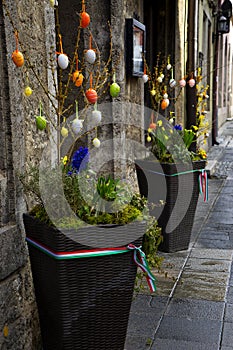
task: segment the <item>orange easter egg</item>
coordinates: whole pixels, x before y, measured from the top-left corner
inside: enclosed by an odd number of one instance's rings
[[[80,26],[83,28],[89,27],[88,26],[90,22],[90,17],[88,13],[84,11],[80,14],[81,17]]]
[[[167,99],[163,99],[161,103],[161,109],[164,110],[166,109],[168,105],[168,101],[170,100]]]
[[[81,72],[81,71],[76,70],[73,74],[72,76],[74,84],[78,87],[82,85],[83,81],[83,77],[84,78]]]
[[[90,103],[94,104],[96,103],[98,98],[96,90],[95,90],[91,88],[90,88],[86,91],[85,95],[86,93],[86,97]]]
[[[12,53],[12,59],[14,63],[17,67],[21,67],[24,63],[24,57],[22,53],[20,51],[16,50]]]

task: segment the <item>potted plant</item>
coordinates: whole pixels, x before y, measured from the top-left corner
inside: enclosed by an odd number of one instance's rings
[[[174,110],[174,105],[181,91],[186,85],[186,79],[181,79],[178,85],[173,78],[172,66],[169,61],[160,67],[156,66],[154,74],[149,74],[149,85],[152,102],[154,109],[151,114],[150,123],[147,132],[147,151],[142,159],[136,159],[136,170],[138,178],[140,193],[148,199],[148,201],[155,204],[151,212],[158,220],[159,225],[162,229],[163,239],[160,249],[166,252],[173,252],[181,250],[188,249],[199,192],[203,191],[206,200],[207,196],[207,176],[204,170],[206,162],[206,153],[200,146],[201,139],[205,141],[207,134],[208,125],[204,120],[205,117],[204,110],[206,103],[208,86],[201,85],[202,78],[200,74],[196,79],[198,83],[196,87],[197,91],[197,125],[193,125],[190,129],[183,128],[182,123],[176,123],[176,118]],[[188,81],[190,87],[194,88],[195,80],[191,77]],[[179,89],[175,98],[175,88]],[[166,112],[169,107],[171,112]],[[157,204],[163,202],[162,206]]]
[[[104,62],[89,26],[91,19],[82,0],[82,8],[75,18],[77,26],[77,36],[74,41],[76,46],[69,52],[65,51],[59,18],[59,6],[57,1],[49,1],[55,11],[56,47],[52,46],[42,70],[43,61],[38,62],[30,56],[35,52],[23,42],[5,1],[3,3],[6,15],[15,30],[16,49],[12,55],[12,65],[21,70],[23,78],[27,85],[23,91],[31,109],[35,102],[39,106],[35,115],[35,127],[32,126],[33,137],[47,142],[43,156],[34,150],[29,158],[35,163],[32,167],[25,165],[26,171],[20,177],[23,184],[25,193],[30,193],[28,204],[28,212],[23,217],[41,326],[43,349],[49,350],[102,349],[110,349],[123,350],[131,301],[138,264],[148,276],[148,281],[153,292],[155,280],[148,268],[145,255],[139,247],[145,243],[150,255],[155,254],[156,246],[153,242],[162,240],[156,220],[150,220],[149,234],[147,236],[147,215],[145,216],[145,200],[132,192],[126,196],[127,190],[119,184],[118,180],[103,174],[97,176],[89,166],[89,149],[101,148],[99,137],[101,133],[101,113],[96,103],[108,91],[113,99],[119,95],[120,88],[116,81],[115,70],[112,66],[112,50],[111,33],[109,43],[110,53]],[[86,125],[87,116],[91,116],[92,126]],[[37,72],[46,71],[45,77]],[[33,81],[35,89],[30,88]],[[83,107],[80,113],[79,105]]]
[[[145,261],[145,256],[140,249],[141,244],[148,256],[150,262],[155,263],[157,246],[161,240],[161,231],[158,227],[155,219],[150,218],[146,206],[146,200],[136,193],[129,193],[127,186],[109,176],[97,176],[87,169],[88,150],[81,147],[74,154],[70,165],[49,169],[43,169],[44,179],[37,167],[20,176],[26,192],[36,195],[37,203],[30,212],[24,215],[24,222],[39,313],[43,343],[44,349],[78,349],[82,348],[95,349],[124,349],[129,313],[132,299],[137,269],[137,261],[142,265],[143,271],[148,273],[148,279],[152,292],[154,287],[154,278],[151,274]],[[61,198],[58,187],[61,175],[65,198]],[[63,200],[68,202],[73,212],[66,212],[66,208],[63,204]],[[46,202],[44,193],[53,198],[52,202]],[[85,196],[82,194],[85,186]],[[60,213],[53,216],[53,212]]]

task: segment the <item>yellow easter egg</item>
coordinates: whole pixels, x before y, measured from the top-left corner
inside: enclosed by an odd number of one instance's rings
[[[64,127],[62,127],[61,130],[61,134],[63,137],[67,137],[68,135],[68,129]]]
[[[27,97],[31,96],[31,95],[33,91],[30,87],[31,86],[27,86],[26,88],[25,86],[24,93]]]

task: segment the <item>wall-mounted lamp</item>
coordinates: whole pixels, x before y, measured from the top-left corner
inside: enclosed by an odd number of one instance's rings
[[[229,26],[230,28],[229,18],[228,20],[225,16],[221,15],[218,19],[217,24],[217,32],[220,34],[229,33]]]
[[[217,22],[217,31],[220,35],[221,34],[229,33],[230,29],[230,19],[232,16],[232,4],[230,0],[225,0],[221,6]]]

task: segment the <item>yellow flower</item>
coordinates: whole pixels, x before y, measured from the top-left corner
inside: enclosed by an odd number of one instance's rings
[[[62,157],[62,161],[64,165],[66,165],[68,161],[68,157],[66,155],[63,159]]]
[[[159,127],[162,126],[163,123],[162,120],[159,120],[157,123],[157,124]]]
[[[148,133],[151,133],[152,131],[152,129],[150,128],[148,128]]]
[[[198,129],[198,127],[194,125],[192,127],[194,131],[197,131]]]
[[[169,131],[172,135],[173,134],[173,130],[171,129],[169,129]]]

